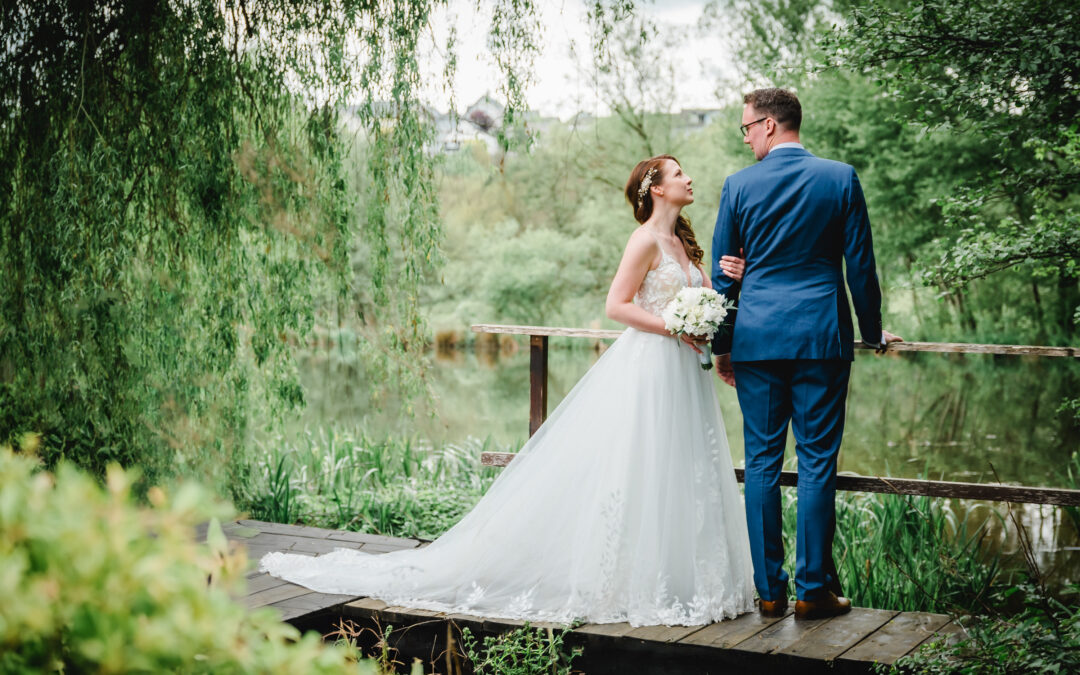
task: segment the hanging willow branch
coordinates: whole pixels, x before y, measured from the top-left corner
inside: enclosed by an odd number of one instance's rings
[[[426,332],[418,297],[440,262],[441,233],[435,187],[436,159],[423,149],[433,133],[420,99],[419,38],[445,0],[180,0],[115,0],[92,3],[40,0],[33,3],[4,3],[0,9],[0,79],[0,256],[5,272],[0,278],[0,442],[29,430],[43,433],[42,455],[49,463],[66,456],[99,473],[112,460],[142,466],[147,483],[179,470],[207,476],[225,466],[239,479],[252,411],[269,403],[272,416],[304,402],[291,352],[313,326],[316,289],[329,285],[362,319],[361,341],[373,387],[419,381]],[[499,1],[496,7],[496,60],[504,70],[511,117],[522,112],[538,27],[532,2]],[[346,132],[355,106],[360,133]]]

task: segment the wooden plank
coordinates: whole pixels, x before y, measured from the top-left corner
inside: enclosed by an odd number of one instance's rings
[[[356,550],[360,549],[364,545],[353,542],[334,540],[318,540],[307,538],[299,538],[294,541],[288,552],[303,552],[319,554],[329,553],[342,548]]]
[[[793,614],[782,619],[768,628],[734,645],[732,649],[760,654],[770,654],[780,651],[797,642],[824,625],[833,619],[809,620],[796,621]]]
[[[530,417],[529,436],[531,437],[546,419],[547,413],[548,356],[548,336],[531,336],[530,341]]]
[[[290,583],[266,573],[257,573],[257,575],[247,580],[247,595]]]
[[[419,542],[412,540],[401,540],[401,544],[391,544],[365,543],[358,549],[368,553],[384,553],[416,548]]]
[[[310,593],[311,590],[291,583],[284,585],[253,593],[248,594],[245,599],[245,604],[250,608],[265,606],[283,600],[296,597]]]
[[[348,595],[328,594],[310,591],[306,594],[288,598],[272,603],[274,607],[301,609],[311,612],[341,605],[356,600],[356,596]]]
[[[259,530],[261,534],[270,535],[303,538],[325,539],[332,530],[307,526],[291,525],[259,521],[243,520],[235,521],[242,526],[249,527]]]
[[[431,610],[394,605],[386,607],[378,612],[381,619],[385,621],[397,624],[411,624],[420,621],[425,621],[433,619],[444,619],[448,616],[444,613]]]
[[[229,540],[244,539],[249,539],[259,534],[260,530],[233,522],[234,523],[228,523],[222,526],[223,532]]]
[[[345,618],[356,618],[365,619],[377,616],[377,613],[388,606],[384,601],[373,598],[363,598],[346,603],[341,610]]]
[[[735,619],[716,622],[688,635],[680,640],[680,644],[685,644],[728,649],[745,640],[780,622],[783,618],[791,616],[791,609],[784,617],[765,617],[756,611],[745,613]]]
[[[908,342],[890,343],[887,351],[904,352],[925,352],[978,354],[1020,356],[1062,357],[1080,358],[1080,348],[1072,347],[1059,347],[1024,345],[1009,345],[962,343]],[[874,350],[859,342],[855,342],[856,349]]]
[[[840,655],[841,660],[868,662],[876,661],[886,664],[890,664],[900,657],[908,653],[949,622],[949,618],[945,615],[920,612],[901,612],[878,630]]]
[[[356,599],[355,596],[322,594],[313,591],[306,594],[272,603],[266,606],[275,608],[282,613],[281,620],[288,621],[329,611],[334,612],[340,611],[340,607],[346,602]]]
[[[622,334],[623,330],[561,328],[535,326],[502,325],[490,324],[476,324],[471,326],[472,332],[483,333],[510,334],[534,336],[552,336],[598,338],[602,339],[607,338],[613,339],[617,338]]]
[[[257,564],[260,559],[266,554],[275,552],[292,553],[299,555],[313,556],[314,554],[308,552],[283,550],[275,546],[264,546],[250,545],[245,547],[248,558],[251,562]]]
[[[920,496],[969,499],[989,501],[1075,506],[1080,506],[1080,490],[1052,488],[923,480],[886,477],[839,475],[836,482],[837,490]],[[481,456],[481,465],[505,467],[516,457],[516,453],[504,453],[484,452]],[[782,471],[780,481],[781,486],[797,486],[798,472]],[[737,482],[745,482],[745,468],[735,468]]]
[[[524,621],[515,619],[495,617],[485,617],[483,621],[483,630],[487,633],[502,633],[521,628],[525,625]]]
[[[374,534],[358,532],[338,530],[330,530],[326,539],[346,541],[365,544],[398,545],[402,547],[411,547],[408,542],[414,542],[418,540]]]
[[[283,524],[262,521],[244,520],[238,520],[238,524],[258,530],[265,535],[269,535],[321,540],[330,539],[343,539],[364,538],[361,540],[382,543],[416,541],[411,539],[390,537],[308,526]]]
[[[468,628],[473,634],[478,636],[485,632],[485,626],[489,619],[474,615],[456,613],[444,616],[449,623],[456,627],[458,631]]]
[[[816,660],[833,661],[853,646],[874,633],[900,613],[896,611],[862,608],[853,608],[849,613],[832,619],[800,640],[776,651],[782,654]]]
[[[274,609],[280,613],[280,620],[284,622],[291,622],[306,616],[319,613],[319,610],[313,610],[301,608],[289,607],[283,607],[276,604],[271,605],[266,605],[265,607]]]
[[[1063,347],[1028,345],[1009,345],[962,343],[945,343],[909,341],[889,344],[888,351],[910,352],[961,353],[1003,355],[1027,355],[1053,357],[1080,357],[1080,347]],[[623,330],[585,329],[558,327],[488,324],[476,324],[471,326],[472,332],[483,333],[512,334],[517,335],[575,337],[599,339],[614,339],[622,334]],[[861,350],[874,350],[874,347],[866,346],[860,341],[855,341],[854,348]]]
[[[992,501],[1080,506],[1080,490],[989,484],[983,484],[866,476],[838,475],[836,484],[837,490],[970,499]],[[780,482],[782,486],[797,486],[798,472],[781,471]],[[744,482],[745,469],[735,468],[737,482]]]
[[[481,465],[503,467],[507,466],[511,460],[515,457],[517,453],[482,452],[480,459]]]
[[[921,644],[912,648],[912,652],[923,644],[927,644],[933,642],[943,642],[947,645],[952,645],[968,637],[966,630],[961,626],[951,621],[938,629],[931,635],[926,638]]]
[[[636,628],[623,636],[624,639],[634,639],[651,642],[670,643],[677,642],[691,634],[700,631],[704,626],[700,625],[692,626],[668,626],[658,625],[656,626],[643,626]]]
[[[238,540],[246,547],[271,548],[275,550],[288,551],[292,549],[298,542],[305,541],[313,542],[324,541],[301,537],[296,537],[287,535],[277,534],[260,533],[254,537],[244,540]]]
[[[612,638],[618,638],[623,636],[636,629],[627,622],[620,622],[618,623],[592,624],[587,624],[574,629],[574,633],[590,636]]]
[[[572,630],[566,637],[567,644],[582,646],[587,654],[596,653],[602,654],[617,650],[623,636],[636,629],[627,622],[618,622],[620,623],[587,624]]]

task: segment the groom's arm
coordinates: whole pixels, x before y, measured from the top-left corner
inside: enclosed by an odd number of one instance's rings
[[[724,274],[719,263],[720,258],[725,255],[742,257],[735,212],[733,191],[730,187],[730,179],[726,179],[723,187],[718,214],[712,241],[711,278],[713,289],[737,305],[742,283]],[[716,355],[729,354],[731,350],[733,329],[737,312],[729,311],[712,344],[712,352]]]
[[[847,203],[844,239],[847,281],[859,326],[861,339],[867,345],[878,347],[883,344],[881,313],[881,291],[877,275],[870,224],[865,200],[857,174],[852,168],[849,187],[846,199]]]

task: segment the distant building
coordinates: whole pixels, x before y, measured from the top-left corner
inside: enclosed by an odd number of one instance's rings
[[[673,127],[676,131],[686,133],[696,131],[705,128],[715,120],[722,112],[720,109],[708,109],[693,108],[689,109],[684,109],[675,115]]]
[[[434,154],[456,153],[471,143],[482,143],[490,157],[497,158],[502,152],[497,138],[505,118],[505,106],[487,92],[458,115],[452,111],[445,113],[425,104],[422,114],[433,127],[433,138],[425,146],[425,151]],[[564,123],[556,117],[545,117],[534,111],[525,111],[524,116],[525,129],[541,142],[547,131],[556,125],[562,124],[580,131],[593,126],[597,120],[593,114],[581,111]],[[701,130],[713,122],[721,113],[721,109],[707,109],[691,108],[672,114],[672,128],[675,133],[686,135]],[[389,120],[397,116],[397,109],[391,102],[379,101],[373,104],[373,109],[377,115]],[[343,123],[353,131],[359,130],[358,106],[348,106],[342,116]]]

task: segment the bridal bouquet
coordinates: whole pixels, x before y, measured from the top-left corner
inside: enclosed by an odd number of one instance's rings
[[[701,287],[686,287],[679,292],[662,313],[666,329],[676,336],[686,335],[712,338],[734,305],[723,295],[709,288]],[[713,367],[707,347],[699,356],[702,369],[708,370]]]

